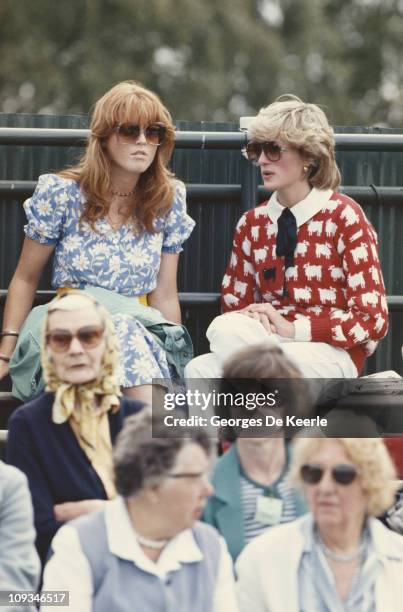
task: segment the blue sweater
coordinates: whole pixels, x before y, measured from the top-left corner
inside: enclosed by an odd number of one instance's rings
[[[16,410],[10,418],[8,423],[7,462],[21,469],[27,476],[33,502],[35,522],[37,534],[36,544],[40,557],[44,562],[51,540],[62,523],[55,520],[53,506],[68,501],[79,501],[87,499],[107,499],[106,493],[101,480],[79,444],[69,423],[57,424],[53,423],[51,416],[54,397],[53,393],[45,393]],[[112,445],[122,427],[124,418],[139,411],[142,407],[141,403],[124,398],[120,401],[120,410],[113,414],[108,412]]]

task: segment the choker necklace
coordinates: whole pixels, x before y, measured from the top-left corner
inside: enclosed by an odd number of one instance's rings
[[[161,550],[168,543],[168,539],[160,540],[154,540],[146,538],[136,533],[136,537],[140,545],[153,549],[157,550]]]
[[[115,191],[112,189],[110,189],[112,195],[122,197],[129,197],[133,195],[134,195],[134,190],[127,192],[121,192]]]
[[[337,562],[350,562],[359,559],[363,554],[366,548],[366,540],[362,541],[358,548],[353,553],[349,554],[340,554],[335,552],[328,547],[326,545],[317,533],[317,540],[320,548],[325,556]]]

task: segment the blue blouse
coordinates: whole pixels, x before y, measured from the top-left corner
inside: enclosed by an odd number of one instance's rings
[[[137,296],[149,293],[156,287],[157,276],[160,266],[162,252],[175,253],[182,251],[182,244],[189,236],[196,224],[186,213],[186,193],[185,184],[175,179],[175,193],[172,208],[166,217],[160,217],[155,220],[156,233],[152,234],[144,230],[139,233],[131,222],[114,231],[105,218],[95,221],[95,232],[87,222],[79,222],[85,201],[85,197],[76,181],[51,174],[40,175],[34,195],[23,203],[28,222],[24,229],[27,237],[44,245],[56,245],[53,263],[52,280],[52,287],[79,287],[85,285],[91,285],[111,290],[127,296]]]

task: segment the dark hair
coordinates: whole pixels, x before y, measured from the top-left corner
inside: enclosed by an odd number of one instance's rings
[[[312,400],[308,382],[303,378],[299,369],[284,353],[280,347],[265,342],[244,348],[238,351],[225,363],[219,392],[235,397],[235,394],[242,394],[246,399],[249,394],[265,393],[266,397],[270,393],[276,394],[282,403],[275,407],[281,417],[288,415],[307,416],[312,404]],[[232,442],[240,435],[246,437],[250,436],[248,429],[242,430],[241,435],[233,426],[222,427],[220,434],[223,439]],[[221,404],[215,412],[222,418],[232,418],[231,406]],[[244,416],[254,417],[255,410],[248,410]],[[284,433],[289,437],[289,433],[285,429]]]
[[[152,418],[151,409],[147,407],[140,412],[127,418],[117,440],[113,455],[115,483],[118,493],[124,497],[131,497],[144,487],[160,483],[171,470],[175,463],[179,451],[185,446],[192,443],[197,444],[209,455],[211,450],[211,442],[203,431],[187,431],[184,438],[152,437],[152,433],[157,434],[152,428]]]

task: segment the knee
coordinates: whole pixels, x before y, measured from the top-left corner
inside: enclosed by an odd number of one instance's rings
[[[267,334],[262,324],[258,321],[237,312],[233,312],[216,317],[210,325],[206,334],[210,342],[212,352],[218,352],[237,349],[247,345],[259,342],[268,335]]]
[[[184,374],[186,378],[217,378],[221,376],[221,369],[216,358],[211,352],[207,354],[201,355],[191,360],[185,367]]]

